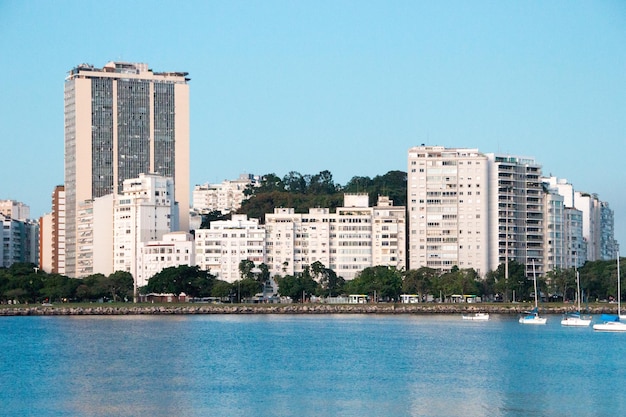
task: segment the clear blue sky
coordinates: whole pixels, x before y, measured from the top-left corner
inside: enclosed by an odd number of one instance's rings
[[[590,1],[322,1],[42,1],[0,0],[0,139],[0,199],[15,199],[30,205],[33,218],[50,211],[53,186],[63,183],[63,84],[67,71],[83,62],[100,67],[112,60],[148,63],[154,71],[186,71],[191,74],[191,185],[235,178],[241,173],[285,175],[292,170],[311,175],[328,168],[338,183],[345,184],[353,175],[374,176],[393,170],[407,170],[407,148],[424,143],[452,147],[474,147],[483,152],[499,152],[533,157],[543,165],[543,172],[567,179],[579,190],[597,194],[615,211],[616,238],[626,245],[626,179],[624,159],[626,148],[626,1]]]

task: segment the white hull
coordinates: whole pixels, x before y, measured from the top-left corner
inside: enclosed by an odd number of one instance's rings
[[[572,317],[566,317],[568,318],[564,318],[561,322],[561,325],[565,326],[576,327],[588,327],[591,323],[591,319],[587,319]]]
[[[615,332],[626,332],[626,323],[618,322],[604,322],[606,323],[593,324],[593,329],[598,331]]]
[[[547,318],[536,316],[532,316],[534,317],[522,317],[519,319],[519,323],[524,324],[528,324],[541,325],[546,324],[547,320]]]
[[[487,313],[474,313],[476,314],[468,315],[464,315],[462,316],[463,320],[480,321],[488,321],[489,319],[489,314]]]

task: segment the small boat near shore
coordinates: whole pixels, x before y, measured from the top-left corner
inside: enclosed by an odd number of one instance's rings
[[[619,252],[617,255],[617,314],[615,315],[603,314],[601,317],[602,323],[598,323],[593,325],[593,330],[599,331],[612,332],[626,332],[626,322],[620,320],[622,319],[621,308],[621,292],[620,261]]]
[[[577,295],[578,309],[574,312],[566,313],[561,321],[561,326],[580,327],[586,327],[590,325],[592,319],[591,316],[581,314],[581,307],[580,303],[581,297],[580,284],[580,280],[578,271],[576,269],[577,291]]]
[[[535,307],[524,315],[519,318],[519,324],[537,324],[541,325],[546,324],[548,318],[539,316],[538,305],[538,294],[536,277],[535,270],[535,265],[533,260],[533,270],[534,292],[534,303]]]
[[[468,314],[463,314],[462,317],[463,320],[480,321],[488,321],[490,317],[489,318],[489,313],[476,312],[478,313]]]

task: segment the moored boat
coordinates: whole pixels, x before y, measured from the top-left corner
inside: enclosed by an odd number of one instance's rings
[[[620,321],[623,316],[621,314],[621,297],[620,258],[618,252],[617,257],[617,306],[618,306],[616,315],[608,315],[604,314],[600,317],[603,321],[602,323],[598,323],[593,325],[593,329],[597,331],[616,332],[626,332],[626,322]]]
[[[489,313],[488,313],[476,312],[478,313],[468,314],[463,314],[462,316],[463,320],[484,321],[490,320],[489,319]]]
[[[535,306],[532,310],[528,312],[523,316],[519,318],[519,324],[546,324],[548,318],[539,316],[538,307],[538,295],[534,260],[533,262],[533,270],[534,292],[534,298]]]

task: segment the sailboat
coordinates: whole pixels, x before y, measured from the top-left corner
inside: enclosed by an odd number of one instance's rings
[[[534,297],[535,307],[525,315],[519,318],[519,323],[524,324],[546,324],[547,318],[540,316],[538,310],[538,297],[537,284],[535,272],[535,265],[533,260],[533,270],[534,292]]]
[[[578,270],[576,270],[577,291],[578,307],[577,312],[566,313],[561,321],[561,325],[566,326],[586,327],[590,325],[591,321],[591,316],[582,316],[580,302],[581,298],[580,283],[580,279]]]
[[[620,265],[619,260],[620,262],[619,252],[617,258],[617,300],[618,308],[617,315],[612,315],[602,314],[603,323],[594,324],[593,329],[598,331],[619,332],[626,332],[626,323],[619,320],[624,318],[621,314],[621,292]]]

